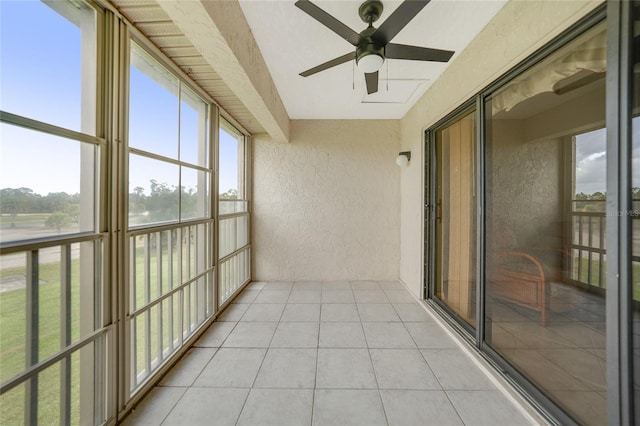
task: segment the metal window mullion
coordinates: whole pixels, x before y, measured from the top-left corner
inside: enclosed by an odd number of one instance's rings
[[[218,216],[219,210],[219,166],[218,161],[219,151],[218,147],[219,135],[219,111],[217,106],[213,105],[209,110],[210,123],[209,136],[209,157],[212,170],[210,177],[210,182],[211,186],[210,197],[211,216],[213,219],[213,224],[210,230],[211,252],[211,256],[212,262],[215,268],[215,272],[213,275],[213,292],[212,297],[213,309],[212,314],[216,313],[220,305],[219,300],[220,289],[218,251],[219,253],[219,220]]]
[[[195,257],[195,273],[198,274],[200,270],[202,260],[201,259],[202,255],[201,240],[199,226],[195,225],[194,227],[195,231],[195,246],[196,250]],[[200,297],[200,292],[202,288],[202,282],[199,278],[195,285],[196,287],[196,295]],[[198,302],[199,297],[196,297],[196,316],[197,321],[200,321],[200,306]],[[204,303],[206,299],[202,298]]]
[[[38,363],[39,342],[39,252],[37,249],[27,252],[26,264],[27,270],[26,295],[26,340],[25,344],[26,354],[26,369],[27,369]],[[27,381],[25,385],[25,424],[29,425],[38,423],[38,374],[34,374]]]
[[[193,169],[204,172],[209,172],[210,170],[206,167],[182,161],[175,158],[165,156],[133,147],[128,147],[128,153],[151,159],[178,166],[189,167],[187,168]]]
[[[130,257],[131,261],[129,263],[129,283],[130,305],[126,312],[134,311],[137,307],[137,288],[137,282],[136,278],[137,272],[137,261],[136,236],[130,236]],[[137,354],[138,350],[137,337],[137,323],[138,319],[129,317],[129,320],[131,337],[129,342],[127,343],[129,348],[129,356],[131,364],[131,371],[129,372],[131,379],[131,388],[135,388],[137,385],[137,375],[138,367]]]
[[[605,249],[604,237],[606,230],[606,215],[601,217],[599,223],[599,245],[600,249]],[[599,253],[600,266],[599,271],[599,278],[602,288],[605,284],[605,275],[606,266],[604,263],[605,259],[605,255],[603,253]]]
[[[94,370],[94,423],[99,424],[104,419],[104,407],[106,404],[105,389],[106,369],[106,360],[108,357],[105,352],[107,345],[105,342],[106,336],[104,335],[94,341],[93,346],[93,351],[95,355]],[[93,330],[100,329],[106,326],[103,312],[104,294],[102,290],[103,282],[102,270],[103,266],[102,241],[95,241],[93,245],[94,263],[94,277],[93,281],[94,289],[94,297],[94,323]]]
[[[179,346],[181,347],[184,342],[184,289],[181,289],[178,293],[179,305],[178,303],[179,313],[178,317],[179,319]]]
[[[163,292],[162,286],[163,278],[162,269],[163,265],[162,258],[162,232],[157,232],[156,255],[157,287],[158,297],[162,296]],[[158,322],[157,327],[157,336],[158,356],[160,360],[163,359],[163,308],[162,302],[158,306],[157,318]]]
[[[485,220],[484,216],[485,208],[485,181],[484,177],[485,169],[485,128],[486,113],[485,104],[485,100],[482,95],[478,95],[475,101],[478,120],[476,127],[476,180],[477,184],[476,215],[476,323],[476,346],[481,349],[484,345],[485,327],[484,323],[486,291],[485,284]]]
[[[251,214],[252,208],[252,194],[253,164],[252,160],[253,148],[253,141],[251,136],[245,136],[245,198],[247,201],[246,209],[250,213],[247,215],[246,232],[247,243],[250,244],[252,236],[252,218]],[[251,258],[249,254],[249,261],[247,277],[252,277]]]
[[[190,279],[192,275],[191,266],[191,227],[187,226],[185,229],[187,237],[186,240],[186,274],[187,272],[186,280]]]
[[[187,281],[191,278],[191,227],[186,227],[187,237],[186,256]],[[187,322],[187,326],[189,331],[191,330],[191,285],[187,285],[184,291],[186,292],[186,312],[185,314]],[[183,331],[184,334],[184,328]]]
[[[182,284],[183,278],[183,242],[184,238],[183,234],[184,228],[177,228],[177,242],[176,240],[177,248],[177,265],[178,269],[177,273],[178,279],[178,285]]]
[[[173,290],[173,249],[174,245],[173,230],[168,230],[168,273],[167,275],[169,290]],[[173,308],[174,298],[172,295],[169,301],[168,299],[168,323],[168,336],[170,347],[173,348],[174,346],[173,327],[174,329],[174,315]]]
[[[71,296],[72,292],[71,283],[72,270],[71,265],[71,245],[68,244],[61,247],[61,289],[60,293],[61,311],[60,344],[62,350],[71,344],[71,313],[72,301]],[[65,425],[71,423],[71,378],[72,370],[71,357],[70,355],[61,360],[60,375],[60,424]]]
[[[0,243],[0,255],[4,255],[32,251],[52,247],[57,247],[61,245],[95,240],[105,238],[108,234],[104,233],[85,232],[71,235],[72,236],[60,236],[36,238],[30,240],[12,241],[4,243]]]
[[[3,395],[21,384],[29,381],[32,377],[37,375],[53,365],[58,363],[66,357],[77,351],[106,333],[109,329],[105,328],[91,333],[80,339],[63,350],[53,355],[29,368],[26,369],[9,380],[2,383],[0,387],[0,395]]]
[[[88,134],[79,132],[25,117],[0,110],[0,122],[22,127],[31,130],[38,131],[62,138],[97,145],[103,145],[106,143],[105,139]]]
[[[145,304],[150,303],[150,234],[145,235],[144,260],[144,296]],[[145,340],[144,344],[145,350],[145,361],[146,375],[149,376],[151,369],[151,317],[150,309],[147,309],[144,314],[145,322]]]
[[[129,373],[131,378],[131,388],[136,388],[138,384],[138,366],[137,355],[138,351],[137,332],[137,327],[138,317],[130,318],[131,330],[131,339],[129,343],[130,353],[130,357],[132,368]]]
[[[182,227],[180,228],[176,228],[178,236],[177,241],[177,248],[178,246],[177,255],[178,259],[177,260],[178,271],[177,272],[178,277],[179,285],[181,285],[183,278],[183,256],[183,246],[184,234],[183,236],[184,228]],[[184,294],[184,290],[181,286],[181,288],[178,292],[178,326],[179,333],[178,338],[179,342],[179,346],[182,346],[184,339],[183,326],[184,328],[184,311],[183,302]]]

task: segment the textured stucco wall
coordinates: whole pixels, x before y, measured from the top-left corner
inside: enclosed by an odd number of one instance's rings
[[[401,121],[401,138],[402,150],[412,150],[412,160],[409,166],[401,171],[401,243],[400,278],[414,294],[420,295],[423,281],[422,226],[423,195],[424,130],[436,122],[490,83],[601,4],[601,1],[561,1],[539,0],[522,1],[512,0],[504,6],[496,16],[446,70]]]
[[[252,235],[254,270],[254,280],[357,280],[361,279],[394,280],[399,279],[400,170],[394,162],[400,147],[398,120],[295,120],[291,122],[290,144],[280,144],[256,136],[253,145],[253,214]]]
[[[554,248],[560,248],[562,243],[562,222],[564,218],[564,158],[565,146],[563,137],[532,141],[522,139],[528,120],[493,120],[490,137],[492,141],[487,163],[487,216],[491,222],[488,226],[487,247],[506,247],[516,250],[534,247],[546,247],[555,242]]]

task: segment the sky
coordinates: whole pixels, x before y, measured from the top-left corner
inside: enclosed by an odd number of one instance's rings
[[[575,178],[575,192],[589,194],[606,191],[606,133],[605,128],[575,136],[575,159],[576,163]]]
[[[0,109],[12,113],[81,132],[81,63],[80,29],[51,8],[38,1],[11,1],[1,0],[0,8]],[[181,96],[191,102],[179,101],[177,90],[170,91],[131,66],[131,109],[129,134],[132,146],[176,159],[198,164],[197,141],[198,112],[195,108],[194,95],[184,90]],[[80,143],[0,123],[0,187],[27,187],[42,195],[52,192],[78,193],[80,189]],[[138,157],[131,159],[130,188],[137,186],[148,188],[150,178],[177,186],[179,173],[177,166]],[[238,143],[233,136],[221,130],[220,169],[220,193],[237,186],[237,155],[233,155]],[[184,169],[182,173],[182,186],[194,186],[197,179],[196,169]],[[182,124],[178,131],[178,116]],[[177,140],[181,141],[179,154]]]

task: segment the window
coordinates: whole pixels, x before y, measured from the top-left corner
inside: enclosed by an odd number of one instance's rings
[[[102,232],[99,201],[102,190],[100,163],[107,143],[101,138],[97,107],[99,99],[97,28],[103,13],[82,2],[0,2],[0,50],[2,69],[0,76],[0,183],[0,328],[2,332],[0,343],[0,418],[15,424],[36,424],[52,422],[64,424],[102,423],[106,420],[112,382],[108,375],[107,347],[113,340],[103,265],[110,247]]]
[[[233,127],[224,123],[227,138],[223,144],[225,187],[224,221],[218,219],[216,162],[219,147],[214,145],[218,110],[212,102],[143,39],[130,37],[127,24],[92,0],[46,1],[0,1],[0,258],[0,419],[11,424],[106,424],[115,422],[117,414],[131,405],[170,360],[183,353],[225,300],[249,280],[250,263],[248,189],[249,138]],[[217,259],[219,228],[223,234],[224,257]],[[224,277],[224,289],[216,289],[218,276]],[[115,97],[122,98],[126,105],[109,102]]]
[[[226,214],[246,211],[247,205],[245,195],[246,191],[245,184],[245,136],[224,120],[221,120],[219,135],[219,214]]]
[[[213,173],[211,163],[209,105],[172,73],[135,42],[131,42],[129,94],[129,155],[128,160],[129,192],[128,277],[130,366],[130,389],[133,394],[153,375],[214,312],[214,287],[215,281],[213,251],[214,222],[211,213],[210,183]]]
[[[96,62],[96,18],[94,10],[80,1],[76,5],[60,2],[3,2],[2,7],[2,36],[0,42],[2,69],[0,74],[1,110],[14,118],[0,123],[0,181],[2,185],[0,196],[1,227],[0,242],[15,241],[81,232],[92,232],[96,229],[95,206],[96,164],[99,157],[96,135]],[[75,132],[72,136],[64,130]]]
[[[218,151],[219,163],[219,223],[218,256],[220,260],[220,285],[219,300],[221,304],[234,294],[249,279],[250,259],[249,218],[246,182],[247,182],[248,146],[247,138],[239,131],[225,120],[221,120]]]
[[[209,133],[208,105],[140,47],[132,42],[131,53],[129,108],[129,226],[136,226],[156,223],[177,222],[193,219],[209,217],[209,193],[211,174],[209,155]]]

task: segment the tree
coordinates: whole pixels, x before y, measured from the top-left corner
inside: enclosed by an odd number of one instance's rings
[[[219,194],[219,199],[224,200],[235,200],[239,198],[238,195],[238,190],[232,188],[223,193]]]
[[[10,214],[12,218],[11,226],[15,228],[15,219],[18,214],[29,213],[37,213],[42,211],[41,195],[35,194],[30,188],[20,187],[22,188],[5,188],[0,190],[0,212],[6,214]]]
[[[68,212],[71,202],[71,196],[64,192],[58,192],[56,193],[48,193],[42,200],[44,206],[45,212]]]
[[[178,201],[179,199],[177,187],[169,187],[169,185],[165,183],[159,183],[153,179],[150,182],[151,193],[146,200],[146,205],[150,219],[154,222],[159,222],[163,221],[174,220],[178,218]]]
[[[45,223],[48,227],[56,228],[56,229],[59,234],[63,227],[69,226],[72,222],[72,217],[67,213],[58,211],[51,214],[47,219]]]
[[[147,211],[146,202],[147,197],[144,193],[144,188],[138,186],[133,189],[133,193],[129,193],[129,211],[135,213],[142,213]]]
[[[182,187],[181,194],[181,216],[184,218],[192,218],[198,216],[197,197],[197,193],[194,188],[190,188],[186,191],[184,187]]]

